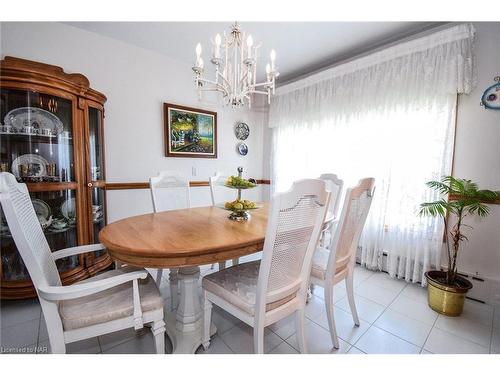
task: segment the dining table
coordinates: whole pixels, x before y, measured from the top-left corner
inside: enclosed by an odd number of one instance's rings
[[[228,219],[228,211],[216,206],[191,208],[153,213],[130,217],[106,225],[99,233],[99,239],[113,259],[134,266],[159,269],[170,268],[178,269],[179,304],[173,311],[165,311],[166,331],[172,343],[173,353],[195,353],[201,344],[202,330],[202,313],[199,290],[200,280],[200,266],[229,260],[262,251],[267,226],[269,203],[261,203],[258,209],[251,210],[250,220],[244,221],[236,221]],[[212,322],[211,335],[216,334],[216,327]]]

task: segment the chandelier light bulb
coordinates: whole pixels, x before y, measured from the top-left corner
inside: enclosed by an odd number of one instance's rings
[[[253,39],[251,35],[249,35],[246,42],[248,49],[248,59],[251,59],[252,55],[252,53]]]
[[[275,69],[276,52],[273,48],[270,53],[271,65],[271,70],[274,71]]]
[[[271,71],[271,67],[269,63],[266,65],[266,73],[269,75]]]
[[[202,47],[200,43],[199,42],[196,46],[196,53],[198,60],[201,56],[202,50]]]
[[[249,35],[247,38],[247,47],[250,47],[248,48],[252,47],[253,43],[253,39],[252,35]]]
[[[199,56],[198,63],[199,68],[203,69],[204,65],[204,62],[202,58],[200,57]]]
[[[218,32],[215,37],[214,57],[216,59],[220,58],[220,54],[221,38],[220,34]]]

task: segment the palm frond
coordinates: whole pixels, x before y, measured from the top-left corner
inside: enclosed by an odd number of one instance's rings
[[[430,216],[434,217],[439,216],[444,217],[446,216],[448,211],[449,211],[449,202],[448,202],[444,200],[438,200],[440,201],[422,203],[420,206],[419,215],[422,216]]]

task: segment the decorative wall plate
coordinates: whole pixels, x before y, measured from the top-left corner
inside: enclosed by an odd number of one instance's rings
[[[238,122],[235,126],[235,135],[238,140],[245,140],[248,138],[250,131],[249,127],[246,123],[242,122]]]
[[[47,169],[48,161],[40,155],[36,154],[24,154],[15,159],[12,164],[11,169],[12,173],[17,177],[15,178],[21,178],[19,168],[20,165],[26,165],[33,164],[37,165],[37,169],[32,169],[29,177],[43,177],[47,175]]]
[[[241,142],[239,144],[238,142],[237,149],[238,153],[243,156],[247,155],[248,151],[248,147],[245,143]]]
[[[59,118],[52,113],[39,108],[27,107],[21,107],[10,111],[5,115],[4,121],[5,125],[13,126],[18,132],[23,133],[23,129],[26,127],[30,127],[37,130],[50,129],[53,135],[58,135],[64,130],[63,124]]]
[[[481,105],[488,109],[493,109],[500,110],[500,76],[493,78],[497,83],[493,85],[486,89],[481,99]]]

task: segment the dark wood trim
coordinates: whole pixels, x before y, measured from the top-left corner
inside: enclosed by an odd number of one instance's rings
[[[168,157],[198,158],[211,158],[216,159],[218,151],[217,140],[217,112],[214,112],[206,110],[169,103],[164,103],[164,128],[165,156]],[[202,154],[184,154],[181,152],[171,152],[169,148],[170,142],[169,120],[168,113],[169,109],[176,109],[183,110],[187,112],[192,112],[205,114],[211,116],[213,116],[214,120],[214,155]]]
[[[94,188],[100,188],[105,189],[106,185],[106,182],[102,180],[98,180],[96,181],[91,181],[93,189]]]
[[[210,186],[209,181],[190,181],[190,187],[206,187]]]
[[[78,188],[78,183],[76,182],[57,182],[53,183],[26,183],[29,192],[40,192],[49,191],[70,190],[74,190]]]
[[[106,191],[107,190],[123,190],[144,189],[149,189],[149,182],[131,182],[115,183],[111,183],[107,182],[105,186]]]
[[[500,199],[498,199],[492,202],[484,201],[481,203],[496,205],[500,205]],[[455,200],[459,199],[459,196],[457,195],[449,195],[448,199],[451,200]]]
[[[149,189],[149,182],[123,182],[115,183],[105,182],[105,190],[124,190],[145,189]],[[209,181],[190,181],[190,187],[209,187]],[[262,180],[256,180],[257,184],[262,185],[270,185],[270,180],[260,179]]]
[[[271,180],[267,179],[259,179],[261,180],[256,180],[256,183],[260,185],[269,185],[271,184]]]

